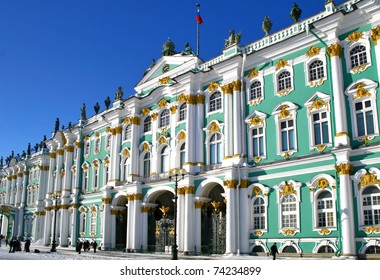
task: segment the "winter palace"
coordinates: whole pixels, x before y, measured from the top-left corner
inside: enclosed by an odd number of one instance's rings
[[[267,254],[275,241],[280,253],[301,256],[333,256],[367,258],[380,257],[380,140],[379,133],[380,17],[380,0],[351,0],[338,5],[328,0],[321,4],[321,12],[307,19],[300,19],[300,9],[294,3],[291,15],[295,23],[282,30],[271,33],[271,19],[265,16],[263,24],[264,37],[247,45],[240,45],[240,35],[231,30],[219,55],[208,61],[202,61],[187,43],[183,51],[176,51],[174,43],[169,38],[163,46],[162,57],[153,62],[127,98],[123,97],[123,89],[119,87],[113,99],[105,101],[106,109],[88,117],[84,105],[78,122],[62,129],[56,124],[55,132],[40,145],[21,156],[10,155],[0,167],[0,202],[1,234],[8,238],[31,239],[33,243],[49,247],[55,239],[58,247],[74,247],[79,240],[96,240],[103,250],[124,250],[128,252],[170,252],[173,242],[177,242],[179,254]]]

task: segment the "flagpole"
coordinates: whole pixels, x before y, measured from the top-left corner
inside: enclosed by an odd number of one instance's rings
[[[200,54],[200,24],[198,20],[197,21],[197,54],[198,58]],[[196,4],[197,10],[198,14],[200,9],[200,4],[198,3]]]

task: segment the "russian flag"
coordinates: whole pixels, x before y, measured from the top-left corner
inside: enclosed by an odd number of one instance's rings
[[[200,12],[198,7],[196,18],[196,21],[200,24],[202,24],[203,23],[203,19],[201,17]]]

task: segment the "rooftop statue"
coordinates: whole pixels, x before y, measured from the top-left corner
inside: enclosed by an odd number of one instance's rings
[[[296,3],[294,3],[291,10],[290,15],[291,18],[293,19],[294,23],[298,22],[299,18],[300,18],[302,11],[298,6]]]
[[[225,44],[224,48],[226,48],[233,45],[241,43],[240,42],[241,36],[241,32],[240,32],[237,34],[234,33],[236,32],[232,29],[231,31],[230,29],[230,36],[225,40]]]
[[[262,24],[262,27],[263,31],[267,34],[265,35],[269,35],[272,25],[272,23],[269,18],[268,16],[265,16],[264,20]]]
[[[86,106],[84,102],[81,108],[81,119],[84,120],[86,119]]]
[[[120,100],[124,99],[123,98],[123,96],[124,92],[122,87],[120,86],[119,85],[118,89],[115,94],[115,101]]]
[[[55,124],[55,128],[54,132],[57,132],[59,129],[59,125],[60,123],[59,118],[57,118]]]
[[[175,46],[174,44],[170,39],[169,37],[168,40],[164,43],[163,48],[162,55],[165,56],[170,56],[175,54]]]
[[[181,53],[181,55],[195,55],[195,54],[191,47],[189,43],[187,42],[185,46],[185,48]]]

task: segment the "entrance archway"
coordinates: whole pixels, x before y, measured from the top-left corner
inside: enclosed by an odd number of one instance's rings
[[[124,195],[122,195],[117,198],[116,204],[115,217],[115,230],[116,234],[115,243],[115,248],[117,251],[121,251],[125,249],[126,247],[126,238],[127,224],[128,210],[126,206],[128,200],[127,199]]]
[[[204,205],[206,206],[202,208],[201,221],[201,249],[202,253],[207,254],[221,254],[225,253],[226,247],[226,205],[225,200],[223,196],[224,190],[220,184],[214,183],[206,189],[207,191],[203,194],[209,198],[209,202]]]
[[[149,202],[156,204],[156,207],[149,212],[148,219],[148,251],[153,252],[169,252],[173,244],[174,239],[174,204],[173,200],[174,198],[174,194],[167,190],[162,190],[155,193],[150,197]]]

